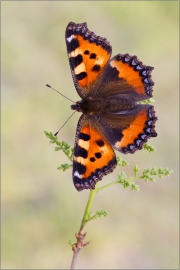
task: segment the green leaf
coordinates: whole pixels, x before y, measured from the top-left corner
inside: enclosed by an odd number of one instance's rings
[[[125,167],[129,165],[129,163],[125,160],[121,159],[123,158],[118,157],[116,158],[117,160],[117,165],[120,166]]]
[[[169,176],[173,171],[168,169],[168,168],[163,169],[163,168],[156,169],[156,167],[151,168],[153,169],[145,169],[143,172],[142,176],[139,177],[143,179],[146,181],[150,180],[151,181],[155,182],[155,179],[151,176],[158,176],[159,178],[163,178],[165,176]]]
[[[56,169],[60,170],[65,171],[70,168],[72,168],[72,164],[62,164]]]
[[[62,150],[65,154],[70,160],[71,162],[73,161],[73,157],[74,149],[70,147],[70,145],[66,142],[65,141],[59,142],[57,137],[52,134],[54,133],[45,131],[44,132],[46,136],[46,137],[50,139],[50,143],[54,143],[59,147],[55,147],[55,151],[57,151]]]
[[[138,166],[139,165],[135,165],[133,169],[134,173],[134,177],[138,176],[137,175],[137,172],[140,170]]]
[[[91,220],[95,220],[95,219],[103,217],[102,216],[106,217],[108,214],[109,213],[105,210],[100,210],[102,211],[96,211],[96,212],[93,216],[91,211],[91,213],[90,213],[87,220],[85,221],[87,222]]]
[[[156,151],[156,149],[152,146],[147,143],[145,143],[143,147],[144,149],[151,153]]]
[[[156,101],[152,98],[149,99],[137,102],[140,104],[151,104],[155,102]]]

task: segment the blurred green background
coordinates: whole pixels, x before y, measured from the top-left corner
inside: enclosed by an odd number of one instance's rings
[[[84,249],[80,255],[77,266],[80,269],[179,269],[178,226],[179,143],[178,139],[179,125],[179,91],[179,33],[178,29],[179,13],[179,1],[98,1],[58,1],[5,1],[1,3],[2,64],[1,68],[2,110],[2,248],[2,269],[69,269],[73,251],[67,243],[69,239],[75,240],[74,234],[78,231],[89,191],[77,192],[72,183],[71,170],[64,173],[56,169],[62,163],[68,163],[68,159],[60,152],[54,152],[54,147],[44,135],[44,130],[56,132],[72,112],[70,108],[71,103],[44,85],[48,83],[76,102],[80,99],[75,90],[70,72],[64,37],[66,25],[71,21],[78,23],[87,22],[89,29],[97,34],[108,39],[113,47],[112,56],[121,53],[135,54],[145,64],[155,67],[153,72],[155,108],[158,119],[156,130],[159,136],[149,141],[157,150],[153,155],[143,150],[127,156],[118,155],[129,162],[130,166],[122,170],[131,177],[133,165],[138,164],[141,170],[148,167],[168,167],[174,171],[170,178],[158,179],[155,183],[138,181],[140,192],[132,191],[121,186],[114,186],[99,193],[94,202],[93,211],[105,209],[109,212],[108,217],[89,222],[86,240],[92,240],[91,244]],[[73,147],[76,125],[80,114],[76,113],[58,135],[59,140],[65,140]],[[116,179],[121,170],[120,166],[111,174],[103,179],[104,184]]]

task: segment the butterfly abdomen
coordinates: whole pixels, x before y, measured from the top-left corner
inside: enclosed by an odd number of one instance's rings
[[[113,113],[126,111],[131,109],[135,107],[136,106],[136,102],[131,101],[126,99],[116,98],[109,98],[108,100],[107,98],[107,103],[106,112],[110,112]]]

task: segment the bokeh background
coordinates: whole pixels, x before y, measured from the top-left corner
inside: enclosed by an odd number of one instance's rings
[[[76,102],[80,99],[75,90],[71,76],[67,55],[64,36],[67,24],[71,21],[78,23],[87,22],[90,30],[110,41],[113,48],[112,56],[121,53],[136,54],[143,63],[155,67],[153,72],[155,108],[158,119],[156,130],[159,136],[148,142],[158,150],[152,154],[143,150],[129,156],[117,155],[127,160],[130,164],[127,168],[118,168],[111,174],[103,179],[103,184],[117,179],[117,175],[123,170],[130,178],[135,163],[142,169],[149,167],[168,167],[174,171],[169,178],[159,179],[154,183],[150,182],[136,181],[140,186],[140,192],[124,189],[121,185],[112,187],[99,193],[94,202],[93,211],[104,209],[110,213],[107,217],[90,222],[87,227],[87,240],[92,240],[91,244],[84,249],[80,255],[77,266],[78,269],[179,269],[178,228],[179,140],[179,91],[179,33],[178,29],[179,13],[179,1],[66,1],[2,1],[1,6],[1,22],[2,58],[1,62],[2,118],[2,260],[2,269],[69,269],[73,251],[67,243],[69,239],[75,240],[74,234],[78,231],[89,191],[77,192],[72,183],[71,170],[64,172],[56,170],[60,164],[69,162],[62,152],[54,152],[54,147],[44,135],[44,130],[56,132],[67,119],[71,113],[70,107],[71,103],[44,85],[48,83]],[[76,113],[58,135],[59,140],[65,140],[73,147],[77,121],[80,115]]]

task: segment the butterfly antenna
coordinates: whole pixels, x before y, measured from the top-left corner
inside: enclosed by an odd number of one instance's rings
[[[72,116],[73,116],[76,111],[75,110],[65,122],[63,125],[63,126],[61,126],[59,130],[54,134],[54,136],[58,136],[57,135],[59,132],[64,126]]]
[[[58,91],[52,87],[48,84],[46,84],[46,86],[57,92],[65,98],[70,101],[74,103],[75,103],[75,102],[68,98]]]

